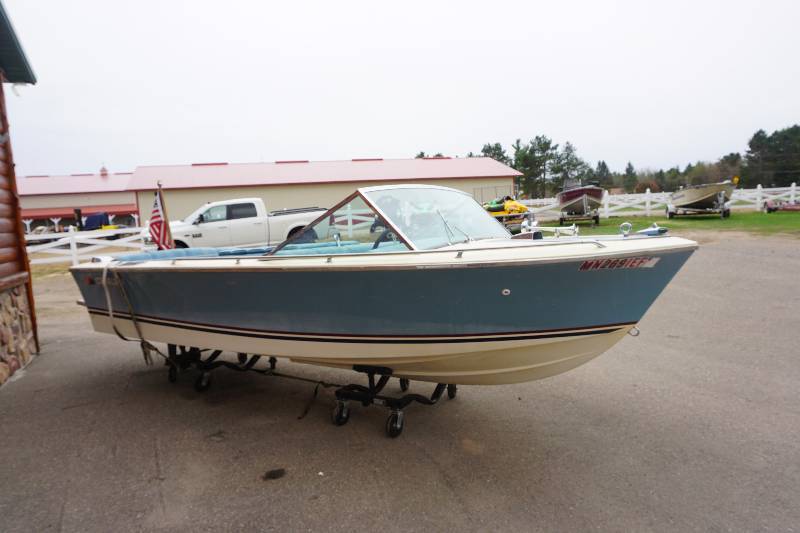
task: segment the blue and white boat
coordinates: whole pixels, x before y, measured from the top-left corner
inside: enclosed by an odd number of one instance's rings
[[[447,384],[507,384],[543,378],[575,368],[609,349],[634,327],[697,247],[694,241],[665,235],[633,235],[515,239],[468,194],[445,187],[414,185],[360,188],[289,240],[271,249],[235,251],[193,249],[135,254],[81,265],[71,269],[96,331],[162,343],[287,358],[299,362],[346,368],[356,365],[389,368],[396,377]]]

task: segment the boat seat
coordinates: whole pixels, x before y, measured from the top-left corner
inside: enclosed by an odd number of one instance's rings
[[[280,256],[328,255],[345,254],[370,253],[379,253],[397,251],[405,251],[409,249],[403,244],[399,242],[385,242],[380,244],[377,248],[373,248],[374,243],[357,243],[355,240],[351,245],[348,240],[346,245],[344,241],[341,246],[330,246],[331,243],[322,243],[318,246],[310,245],[295,245],[291,248],[288,246],[278,251],[275,255]]]
[[[202,247],[200,248],[181,248],[166,250],[158,250],[125,254],[115,257],[119,261],[147,261],[170,260],[178,258],[195,257],[212,257],[231,256],[254,255],[263,255],[271,250],[273,247],[233,248],[218,248]]]
[[[235,248],[219,249],[219,256],[230,256],[253,255],[263,255],[271,251],[275,247],[269,246],[263,246],[265,247],[241,248]]]
[[[336,247],[337,243],[334,241],[329,242],[322,242],[318,243],[314,242],[310,243],[298,243],[288,244],[282,249],[284,250],[307,249],[311,248],[318,249],[316,248]],[[353,240],[349,240],[345,241],[340,241],[339,247],[359,244],[359,241]]]

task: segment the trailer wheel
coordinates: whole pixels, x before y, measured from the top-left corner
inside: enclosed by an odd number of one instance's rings
[[[600,224],[600,218],[599,214],[598,214],[593,217],[593,221],[595,226],[599,226]]]
[[[675,213],[671,211],[667,210],[667,215],[668,219],[673,219],[675,215]]]
[[[564,222],[564,218],[562,217],[560,217],[559,220],[559,226],[563,226]]]
[[[342,426],[348,422],[350,413],[349,409],[347,405],[344,401],[337,401],[332,414],[332,420],[335,426]]]
[[[401,434],[404,428],[404,415],[402,411],[396,410],[391,413],[386,422],[385,430],[388,437],[391,438],[396,438]]]
[[[455,399],[457,395],[457,385],[455,384],[448,384],[447,387],[447,394],[449,399]]]
[[[197,392],[203,392],[207,390],[210,386],[211,382],[211,376],[209,372],[202,372],[196,380],[194,385]]]
[[[723,218],[729,218],[730,216],[730,211],[729,209],[725,209],[722,214]]]

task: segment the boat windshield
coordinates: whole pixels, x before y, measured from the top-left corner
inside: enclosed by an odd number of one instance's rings
[[[420,187],[389,187],[363,190],[364,194],[369,201],[374,204],[391,224],[418,249],[425,250],[438,248],[452,244],[475,240],[495,238],[508,238],[509,234],[505,228],[491,216],[468,194],[451,189]]]
[[[407,251],[411,248],[406,245],[387,222],[357,193],[352,195],[318,219],[274,249],[269,255],[324,255]]]
[[[510,238],[507,230],[481,207],[470,195],[456,190],[436,187],[395,186],[361,189],[275,248],[267,255],[325,255],[396,252],[434,249],[457,243],[494,238]]]

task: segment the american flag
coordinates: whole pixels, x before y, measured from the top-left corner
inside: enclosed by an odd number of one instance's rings
[[[155,193],[154,203],[149,225],[149,229],[152,240],[157,246],[158,250],[170,249],[174,248],[174,245],[171,234],[165,208],[164,207],[160,184]]]

